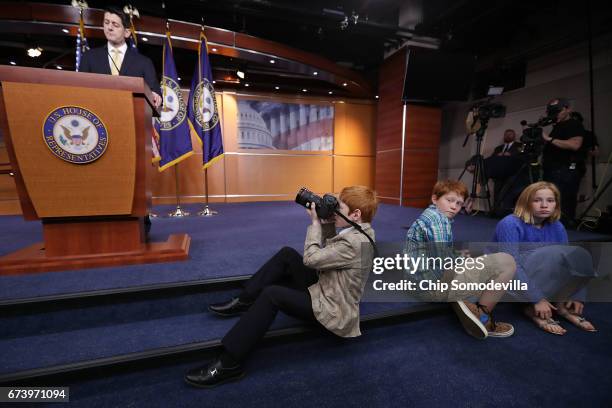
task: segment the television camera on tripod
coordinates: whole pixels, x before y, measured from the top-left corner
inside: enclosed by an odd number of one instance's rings
[[[476,199],[486,199],[488,212],[492,209],[490,200],[491,196],[488,184],[488,178],[485,165],[485,161],[481,152],[483,139],[490,119],[504,117],[506,112],[506,107],[499,103],[492,102],[494,96],[502,93],[504,88],[496,87],[489,87],[488,97],[485,101],[479,102],[472,106],[469,112],[466,120],[467,130],[467,134],[463,144],[464,148],[469,139],[470,135],[474,134],[476,138],[476,153],[466,164],[458,179],[461,180],[468,168],[473,172],[470,195],[469,196],[472,201]]]

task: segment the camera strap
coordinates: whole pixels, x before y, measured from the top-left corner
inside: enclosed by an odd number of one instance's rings
[[[338,210],[336,209],[335,208],[334,212],[343,219],[349,224],[362,234],[365,235],[368,240],[369,240],[373,247],[374,253],[374,258],[379,257],[379,255],[377,247],[375,243],[371,237],[363,230],[361,226],[348,218]]]

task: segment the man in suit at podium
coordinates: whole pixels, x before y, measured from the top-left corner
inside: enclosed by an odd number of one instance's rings
[[[103,31],[108,42],[105,46],[89,50],[84,54],[79,68],[80,72],[139,77],[143,78],[153,93],[153,103],[155,107],[160,107],[162,100],[160,86],[152,60],[128,46],[126,40],[131,35],[129,27],[129,18],[120,8],[109,7],[105,9],[103,25]]]
[[[126,40],[131,35],[129,17],[121,9],[114,7],[107,7],[104,14],[103,29],[107,42],[105,46],[89,50],[83,56],[79,68],[80,72],[139,77],[143,78],[152,91],[153,103],[157,109],[162,103],[160,84],[152,60],[128,46]],[[151,221],[148,214],[144,219],[146,240],[148,240],[151,227]]]

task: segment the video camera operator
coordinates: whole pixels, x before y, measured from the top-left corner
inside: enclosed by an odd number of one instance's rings
[[[561,200],[566,226],[573,226],[575,222],[575,216],[578,190],[582,174],[580,170],[584,168],[584,156],[581,152],[585,131],[581,123],[570,116],[572,111],[569,101],[565,98],[555,98],[548,103],[546,108],[547,116],[554,119],[553,129],[549,134],[543,132],[542,137],[546,144],[544,148],[542,163],[544,172],[544,180],[554,183],[559,189],[561,194]]]

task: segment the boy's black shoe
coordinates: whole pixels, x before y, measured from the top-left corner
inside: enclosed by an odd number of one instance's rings
[[[220,359],[216,359],[211,363],[205,366],[189,370],[184,377],[187,383],[193,386],[203,388],[211,388],[220,384],[237,380],[245,376],[245,372],[242,366],[238,364],[233,367],[224,367]]]
[[[208,307],[209,311],[221,316],[226,317],[236,316],[242,314],[248,310],[252,303],[242,302],[238,296],[228,301],[214,304],[210,304]]]

